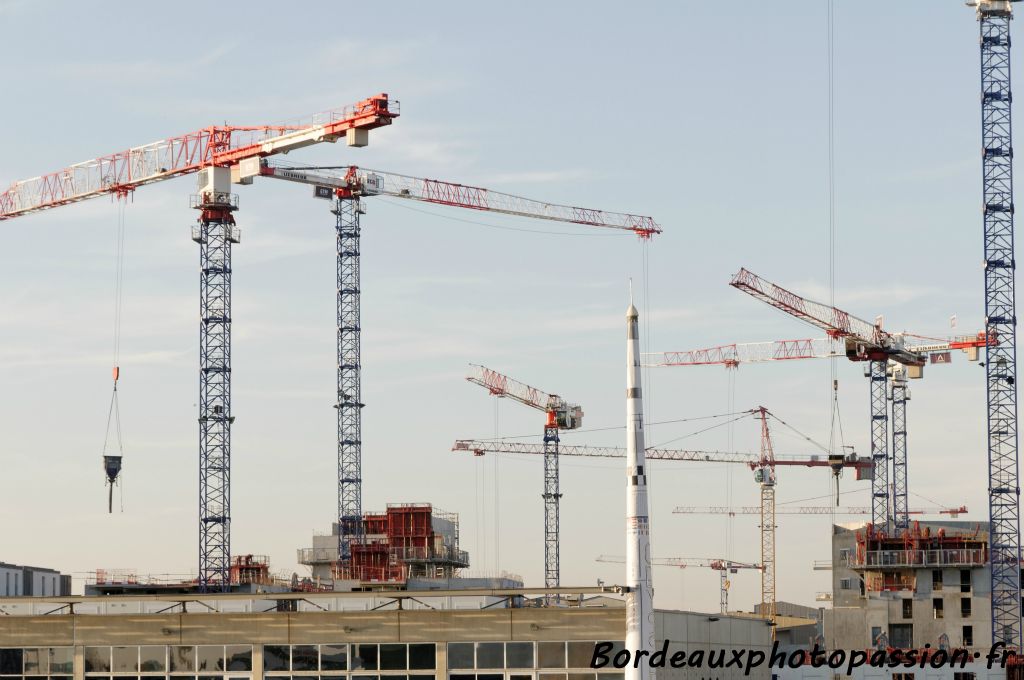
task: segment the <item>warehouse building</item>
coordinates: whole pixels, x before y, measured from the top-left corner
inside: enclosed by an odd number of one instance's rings
[[[624,644],[626,611],[620,606],[577,606],[595,596],[618,597],[617,589],[588,587],[556,591],[576,606],[529,607],[535,597],[546,594],[543,589],[316,593],[182,595],[0,599],[0,676],[8,680],[274,680],[622,680],[623,670],[590,668],[596,642],[614,642],[617,650]],[[656,611],[657,640],[669,639],[670,650],[745,649],[770,650],[770,629],[764,620],[676,611]],[[744,677],[742,669],[732,668],[709,673],[707,669],[658,669],[659,680],[738,679]],[[764,665],[745,677],[769,680],[769,671]]]

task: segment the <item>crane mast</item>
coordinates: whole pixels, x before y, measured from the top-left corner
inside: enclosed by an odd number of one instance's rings
[[[202,591],[230,589],[231,470],[231,426],[234,421],[231,400],[232,247],[241,240],[234,216],[239,200],[231,191],[231,183],[240,179],[239,164],[258,164],[262,158],[344,138],[350,147],[367,146],[369,131],[392,123],[399,114],[398,102],[381,93],[350,106],[324,112],[292,125],[260,126],[214,126],[86,161],[43,175],[14,183],[0,195],[0,221],[107,195],[123,197],[142,186],[198,172],[199,187],[190,204],[201,213],[192,229],[192,238],[200,247],[199,462],[199,586]]]
[[[986,372],[989,482],[992,641],[1016,650],[1021,649],[1021,614],[1019,504],[1020,487],[1018,453],[1015,335],[1015,270],[1012,173],[1010,24],[1012,13],[1010,0],[974,0],[980,32],[983,208],[985,307],[986,332],[999,338],[999,345],[987,345],[985,365]]]
[[[578,429],[582,424],[583,412],[578,405],[568,403],[558,395],[550,394],[481,365],[471,364],[466,380],[485,388],[494,396],[510,398],[528,407],[543,411],[547,414],[543,432],[544,480],[544,561],[545,587],[558,588],[560,581],[560,512],[559,441],[559,429]]]
[[[351,542],[358,540],[361,529],[361,433],[360,348],[359,217],[364,211],[361,198],[379,195],[456,207],[633,232],[644,240],[662,231],[652,217],[556,204],[465,185],[352,166],[301,166],[254,156],[239,163],[232,176],[237,183],[250,184],[259,176],[313,186],[313,197],[335,200],[338,268],[337,335],[338,375],[338,468],[339,565],[348,560]],[[545,457],[545,582],[550,588],[558,585],[558,539],[559,529],[558,430],[579,428],[583,413],[578,406],[480,366],[473,366],[467,379],[488,389],[494,395],[512,398],[529,407],[545,411],[548,416],[544,432]]]

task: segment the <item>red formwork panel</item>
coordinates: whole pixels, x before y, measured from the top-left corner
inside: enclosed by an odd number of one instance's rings
[[[388,536],[394,538],[416,537],[423,538],[429,537],[433,530],[432,523],[432,507],[428,505],[404,505],[388,507],[387,512],[389,525]]]

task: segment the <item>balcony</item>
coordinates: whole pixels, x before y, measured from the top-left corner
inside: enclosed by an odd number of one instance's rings
[[[987,550],[983,548],[971,549],[902,550],[891,550],[869,551],[860,555],[850,555],[846,565],[853,569],[864,570],[955,567],[966,568],[980,568],[987,564]]]

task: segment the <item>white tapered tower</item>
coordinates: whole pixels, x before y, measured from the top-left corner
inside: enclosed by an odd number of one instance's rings
[[[655,674],[646,662],[654,650],[653,594],[645,453],[640,365],[638,312],[631,302],[627,312],[627,387],[626,391],[627,431],[626,584],[629,588],[626,601],[627,613],[626,649],[634,656],[638,650],[645,650],[649,653],[637,669],[632,662],[625,669],[626,680],[650,680]]]

